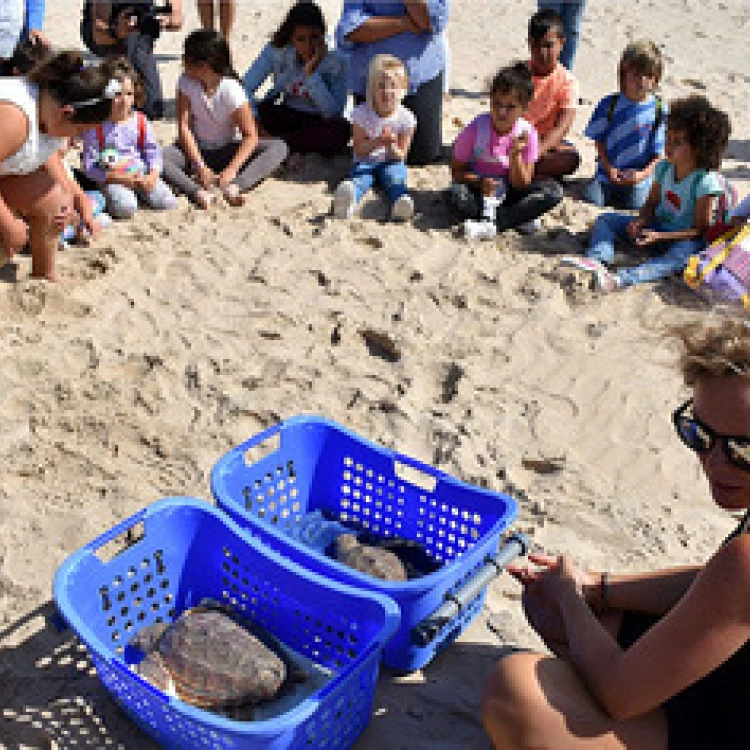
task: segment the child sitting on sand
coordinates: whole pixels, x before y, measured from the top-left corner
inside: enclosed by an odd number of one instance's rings
[[[168,183],[183,192],[201,208],[207,208],[213,200],[212,189],[219,188],[230,205],[239,206],[244,203],[243,194],[274,172],[288,156],[288,148],[280,139],[259,139],[249,102],[232,64],[229,46],[221,34],[212,30],[197,30],[185,39],[183,59],[184,71],[178,82],[177,114],[178,126],[178,143],[164,150],[164,176]]]
[[[539,135],[539,158],[536,168],[536,175],[558,178],[573,173],[580,165],[580,157],[574,145],[564,140],[574,121],[579,95],[578,80],[558,61],[565,42],[562,17],[557,11],[547,8],[536,12],[530,19],[528,29],[528,41],[530,52],[530,67],[534,89],[534,94],[526,114],[526,119],[534,125]]]
[[[597,206],[613,205],[627,209],[640,208],[649,196],[655,166],[663,156],[666,125],[666,107],[653,92],[658,85],[662,74],[662,56],[657,46],[648,40],[630,43],[623,52],[619,66],[620,92],[606,96],[598,104],[584,133],[596,143],[598,162],[596,176],[587,186],[585,199]]]
[[[131,64],[125,57],[106,61],[111,79],[119,83],[119,90],[113,98],[112,113],[109,120],[84,134],[82,163],[84,174],[96,184],[106,199],[107,211],[113,219],[129,219],[135,214],[140,199],[153,209],[164,210],[175,208],[178,202],[169,187],[161,178],[163,164],[162,151],[144,114],[133,108],[143,100],[138,76]]]
[[[376,55],[371,61],[368,72],[366,102],[354,107],[352,114],[354,164],[349,179],[340,183],[335,192],[333,202],[333,215],[339,218],[350,218],[361,199],[376,181],[383,188],[391,204],[392,219],[403,221],[410,219],[414,212],[413,202],[407,191],[407,171],[405,160],[416,128],[416,117],[401,103],[408,90],[408,74],[402,62],[392,55]]]
[[[267,135],[283,138],[292,153],[317,153],[328,156],[344,151],[351,136],[350,124],[343,116],[348,94],[348,57],[340,51],[328,48],[325,37],[326,31],[324,16],[319,6],[314,1],[294,4],[272,38],[246,73],[243,81],[245,90],[256,110],[259,125]],[[258,90],[270,76],[273,84],[260,100],[255,99]]]
[[[525,62],[501,69],[493,79],[490,90],[490,112],[478,116],[459,135],[454,143],[451,170],[453,182],[450,192],[451,203],[464,219],[465,236],[472,238],[491,239],[500,231],[516,227],[522,231],[531,230],[536,219],[562,200],[562,189],[550,179],[533,183],[534,165],[539,153],[536,129],[524,117],[533,92],[531,75]]]
[[[562,258],[561,264],[574,266],[594,274],[595,286],[602,291],[610,292],[633,284],[657,280],[683,270],[690,256],[701,251],[705,245],[704,234],[710,223],[714,199],[724,192],[718,173],[722,156],[728,144],[730,125],[727,115],[714,107],[702,96],[695,95],[672,103],[667,120],[666,158],[657,164],[649,197],[636,218],[626,214],[612,212],[600,215],[594,226],[587,256]],[[605,266],[613,261],[616,238],[628,239],[638,252],[659,248],[662,253],[634,267],[622,268],[613,274]]]

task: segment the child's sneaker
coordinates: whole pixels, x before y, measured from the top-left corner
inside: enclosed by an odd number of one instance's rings
[[[394,221],[402,221],[402,222],[410,220],[414,214],[414,205],[412,197],[406,194],[401,196],[393,203],[391,215]]]
[[[606,293],[617,291],[622,288],[622,284],[618,276],[607,269],[603,267],[595,272],[593,286],[594,290]]]
[[[534,234],[540,231],[542,228],[541,220],[537,218],[527,222],[523,223],[515,227],[516,231],[523,235],[527,235]]]
[[[463,225],[464,234],[467,239],[490,240],[495,238],[497,234],[497,228],[494,222],[483,220],[466,220]]]
[[[601,270],[606,270],[605,266],[598,260],[583,256],[563,256],[558,263],[562,266],[569,266],[584,271],[595,274]]]
[[[339,184],[334,193],[332,211],[333,209],[333,216],[340,219],[349,218],[353,215],[356,205],[356,190],[353,182],[349,180],[345,180]]]

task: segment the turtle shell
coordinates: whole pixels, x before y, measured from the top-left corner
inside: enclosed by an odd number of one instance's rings
[[[171,676],[177,695],[186,702],[202,708],[213,708],[263,702],[274,698],[286,680],[287,670],[282,658],[223,611],[215,609],[195,608],[184,612],[164,633],[157,645],[159,656]]]
[[[397,555],[386,549],[361,543],[354,534],[343,534],[336,538],[334,553],[336,559],[347,566],[366,574],[383,580],[396,582],[407,581],[407,576],[405,567]]]

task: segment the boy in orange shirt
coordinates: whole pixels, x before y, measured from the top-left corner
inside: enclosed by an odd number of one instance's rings
[[[534,94],[525,118],[533,124],[539,135],[539,159],[534,173],[539,177],[543,176],[559,178],[574,172],[580,164],[580,157],[574,145],[564,139],[573,123],[579,96],[578,80],[558,61],[564,45],[563,20],[559,13],[551,9],[544,9],[534,14],[529,21],[528,40],[530,51],[530,66],[534,88]]]

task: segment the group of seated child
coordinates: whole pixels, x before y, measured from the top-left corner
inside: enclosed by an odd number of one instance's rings
[[[162,150],[139,106],[141,98],[137,74],[125,59],[108,60],[112,105],[110,120],[84,133],[80,177],[100,218],[132,218],[140,202],[160,211],[176,207],[175,191],[183,193],[200,208],[207,208],[219,193],[230,206],[242,206],[245,193],[279,168],[291,154],[316,152],[328,156],[344,151],[352,138],[353,162],[350,175],[334,190],[332,214],[348,219],[374,183],[385,192],[395,221],[408,221],[415,212],[409,191],[406,159],[416,125],[415,117],[402,103],[408,88],[406,67],[396,56],[376,55],[369,68],[366,99],[345,118],[348,67],[346,55],[326,47],[324,15],[315,3],[296,3],[241,81],[233,67],[228,43],[217,31],[199,30],[186,37],[177,95],[177,141]],[[561,262],[592,274],[595,285],[603,292],[665,277],[682,269],[690,256],[701,249],[726,183],[718,172],[730,132],[728,117],[702,97],[694,96],[667,104],[654,92],[662,76],[662,54],[651,41],[628,44],[619,63],[619,92],[605,97],[596,107],[584,133],[596,143],[597,170],[584,195],[593,205],[639,209],[639,214],[603,213],[597,219],[586,255],[564,257]],[[565,138],[573,122],[579,98],[578,81],[558,60],[565,41],[561,16],[553,10],[543,8],[530,19],[528,33],[530,59],[500,68],[489,89],[489,112],[482,113],[460,132],[453,145],[448,199],[469,239],[489,239],[508,229],[531,233],[539,228],[539,218],[563,199],[560,179],[575,172],[581,162],[577,150]],[[629,239],[637,249],[662,250],[634,267],[610,272],[616,238]],[[23,75],[49,51],[26,42],[6,64],[3,75]],[[260,100],[256,93],[270,77],[272,89]],[[66,239],[81,233],[77,227],[67,227]]]

